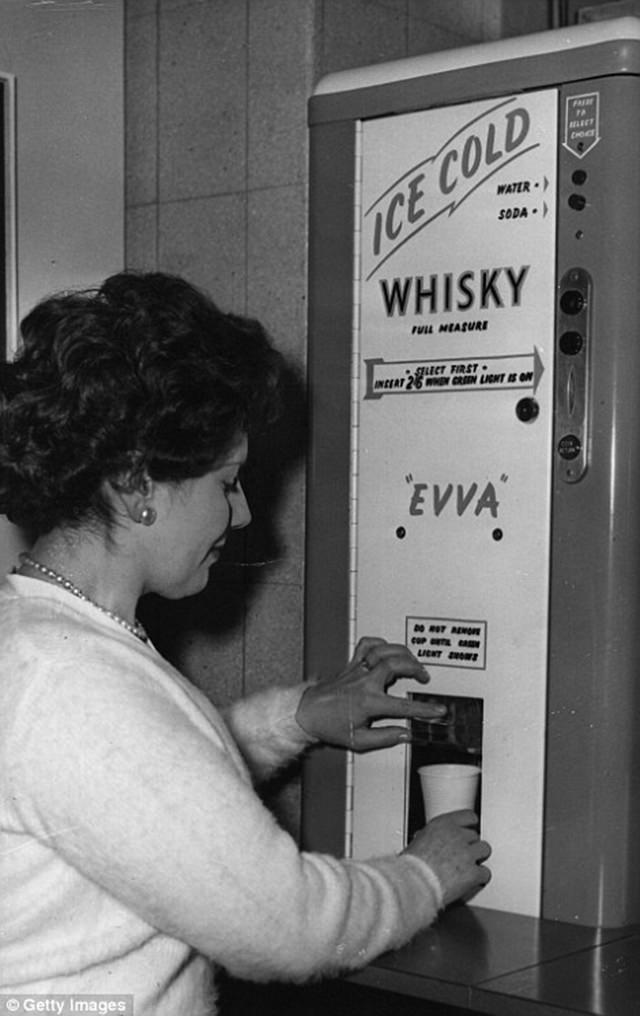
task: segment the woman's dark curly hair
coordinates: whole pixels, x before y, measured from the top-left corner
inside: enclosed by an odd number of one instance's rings
[[[242,432],[250,433],[277,412],[281,359],[258,322],[220,311],[207,296],[181,278],[159,273],[123,273],[109,277],[99,289],[65,293],[43,300],[22,320],[22,344],[14,362],[0,365],[0,511],[35,534],[48,533],[55,525],[113,521],[109,500],[101,492],[105,481],[146,473],[154,480],[174,482],[203,475],[222,460]]]

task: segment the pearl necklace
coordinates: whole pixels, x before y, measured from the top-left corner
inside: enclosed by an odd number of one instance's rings
[[[26,565],[53,580],[73,595],[82,600],[91,604],[103,613],[119,624],[136,637],[146,643],[150,640],[142,624],[137,620],[132,624],[113,611],[99,604],[86,594],[70,580],[30,557],[27,553],[20,553],[19,558],[22,565]]]

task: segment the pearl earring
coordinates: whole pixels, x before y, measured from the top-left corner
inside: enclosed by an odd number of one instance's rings
[[[145,506],[140,513],[139,522],[146,526],[152,526],[158,516],[154,508],[149,506]]]

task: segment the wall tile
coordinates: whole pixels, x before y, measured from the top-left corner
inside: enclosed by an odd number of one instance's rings
[[[305,505],[305,481],[304,464],[300,459],[294,468],[283,466],[276,451],[266,461],[269,467],[266,488],[254,483],[249,487],[249,480],[245,485],[252,509],[254,518],[246,534],[248,561],[274,561],[255,570],[255,583],[302,584],[304,573]],[[260,453],[252,447],[250,454],[252,459]],[[248,466],[248,473],[256,469]]]
[[[162,12],[160,20],[160,197],[167,200],[237,191],[245,187],[246,163],[247,69],[246,32],[246,1],[210,0],[205,4],[196,4]]]
[[[197,685],[218,708],[224,708],[244,695],[244,617],[245,601],[242,575],[229,577],[229,569],[222,566],[219,571],[213,568],[207,590],[190,607],[189,615],[184,617],[182,636],[175,653],[179,669]]]
[[[407,19],[404,11],[393,7],[381,6],[373,0],[351,0],[347,5],[341,0],[323,0],[323,16],[322,56],[319,71],[323,74],[389,60],[398,59],[406,55],[406,41]]]
[[[407,13],[409,0],[373,0],[376,6],[383,8],[388,8],[403,14]]]
[[[134,270],[155,270],[157,266],[157,205],[151,205],[137,206],[127,209],[125,220],[125,263],[128,268]]]
[[[502,37],[510,37],[547,30],[551,27],[549,5],[545,0],[529,0],[526,4],[518,3],[513,0],[503,0],[503,6],[501,30]]]
[[[126,205],[138,204],[156,200],[157,196],[157,78],[156,70],[157,48],[157,24],[155,15],[128,20],[126,28],[125,82],[125,102],[126,108],[125,129]]]
[[[194,683],[210,700],[217,708],[223,709],[244,696],[244,638],[242,628],[222,638],[209,635],[189,629],[185,634],[178,657],[178,669]]]
[[[210,0],[157,0],[162,11],[174,10],[192,6],[202,6],[212,1]],[[236,0],[227,0],[228,3],[234,3]],[[245,0],[238,0],[241,4]]]
[[[467,45],[475,40],[435,24],[419,19],[412,18],[409,22],[408,41],[408,56],[412,56],[435,53]]]
[[[303,658],[302,647],[303,625],[303,600],[301,587],[288,585],[265,584],[257,588],[258,593],[249,606],[246,624],[245,677],[245,688],[247,693],[277,684],[292,685],[303,679]]]
[[[307,102],[313,83],[313,49],[316,5],[315,0],[249,0],[249,188],[305,182],[307,173]]]
[[[409,0],[409,15],[413,20],[421,19],[462,36],[470,42],[487,41],[544,30],[550,27],[549,5],[547,0],[529,0],[525,3],[520,0],[456,0],[455,4],[449,0]]]
[[[208,292],[223,309],[243,313],[245,306],[246,273],[245,268],[245,198],[243,194],[165,203],[160,208],[159,268],[181,275]]]
[[[155,14],[158,7],[158,0],[125,0],[125,13],[127,21],[131,21],[139,17],[143,17],[149,14]]]
[[[209,583],[202,593],[181,601],[169,601],[159,597],[148,597],[141,602],[141,617],[157,649],[207,695],[220,708],[243,695],[244,675],[244,645],[245,577],[242,571],[227,563],[221,563],[211,570]]]
[[[304,362],[306,341],[307,223],[306,185],[251,191],[248,197],[248,312],[260,319],[271,334],[282,351],[291,355],[299,362]]]
[[[503,0],[458,0],[454,3],[449,0],[409,0],[409,18],[415,20],[422,20],[470,41],[478,41],[493,37],[491,27],[494,23],[499,24]],[[490,32],[486,34],[489,26]]]

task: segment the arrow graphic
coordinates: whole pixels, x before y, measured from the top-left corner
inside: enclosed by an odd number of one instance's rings
[[[489,391],[519,389],[530,389],[535,396],[545,369],[539,350],[535,345],[532,352],[512,355],[466,358],[453,358],[412,361],[386,361],[382,358],[365,359],[365,399],[378,399],[388,395],[432,394],[445,391],[450,392]]]

